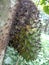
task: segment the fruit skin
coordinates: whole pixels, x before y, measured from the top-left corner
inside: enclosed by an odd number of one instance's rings
[[[12,45],[17,51],[18,49],[19,54],[23,56],[26,60],[33,60],[37,58],[38,53],[41,48],[40,40],[41,26],[41,22],[37,19],[39,19],[39,10],[38,12],[37,8],[31,0],[18,0],[19,3],[13,7],[16,7],[14,16],[13,17],[13,21],[12,19],[13,24],[11,28],[10,35],[9,45]]]

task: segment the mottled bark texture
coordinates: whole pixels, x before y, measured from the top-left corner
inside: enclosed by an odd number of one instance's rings
[[[0,0],[0,65],[2,65],[2,61],[3,61],[4,53],[5,52],[5,49],[7,45],[7,37],[8,36],[7,33],[10,33],[8,32],[9,28],[6,27],[11,25],[8,24],[9,22],[7,23],[6,19],[7,20],[8,17],[9,7],[10,6],[10,1],[9,0]],[[4,24],[7,23],[7,25]],[[5,26],[4,25],[5,25]]]

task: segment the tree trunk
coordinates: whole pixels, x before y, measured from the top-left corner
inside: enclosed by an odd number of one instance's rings
[[[9,10],[10,2],[9,0],[0,0],[0,65],[2,65],[3,57],[4,57],[5,49],[7,45],[8,40],[7,42],[8,35],[6,34],[10,32],[8,30],[11,28],[9,27],[10,28],[6,29],[8,26],[6,26],[7,21],[8,22],[8,25],[11,26],[9,25],[10,21],[9,23],[7,20],[8,18],[8,14]]]

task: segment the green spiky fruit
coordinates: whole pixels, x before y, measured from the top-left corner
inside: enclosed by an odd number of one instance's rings
[[[15,15],[13,19],[13,25],[11,29],[10,37],[9,46],[11,44],[14,48],[18,50],[19,54],[23,56],[26,60],[32,60],[36,59],[39,51],[41,47],[40,43],[40,39],[41,27],[41,22],[38,20],[39,16],[38,17],[39,13],[39,12],[33,2],[29,0],[20,0],[18,5],[15,11]]]

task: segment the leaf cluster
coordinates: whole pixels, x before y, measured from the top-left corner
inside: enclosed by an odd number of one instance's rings
[[[49,1],[47,0],[40,0],[40,5],[42,5],[43,9],[43,11],[47,14],[49,14]]]

